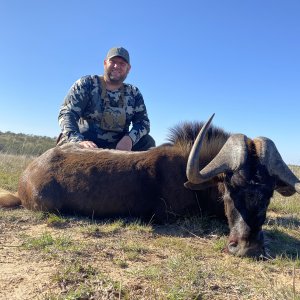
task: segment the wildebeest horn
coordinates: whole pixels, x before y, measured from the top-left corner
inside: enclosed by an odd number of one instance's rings
[[[206,166],[201,170],[199,168],[200,156],[200,152],[205,135],[214,116],[213,114],[212,116],[206,123],[202,128],[197,137],[195,141],[189,156],[187,166],[186,174],[189,182],[193,184],[199,184],[209,180],[221,173],[231,170],[231,171],[238,170],[245,161],[247,156],[247,148],[246,143],[247,137],[241,134],[237,134],[230,136],[215,158]]]
[[[254,139],[255,144],[257,149],[256,150],[261,163],[261,164],[265,166],[271,176],[276,176],[282,181],[293,188],[298,193],[300,193],[300,181],[293,173],[286,164],[281,157],[273,141],[267,138],[263,137],[259,137]]]

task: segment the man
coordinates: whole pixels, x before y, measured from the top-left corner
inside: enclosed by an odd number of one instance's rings
[[[138,88],[130,84],[125,84],[124,82],[131,68],[129,54],[127,50],[122,47],[117,47],[109,50],[104,61],[104,76],[92,75],[82,77],[74,83],[64,100],[63,106],[61,106],[58,119],[62,132],[58,142],[58,146],[68,142],[78,142],[85,148],[105,148],[129,151],[143,151],[155,146],[155,141],[149,134],[150,128],[150,124],[143,98]]]

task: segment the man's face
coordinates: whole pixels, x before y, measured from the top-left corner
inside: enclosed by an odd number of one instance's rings
[[[118,84],[123,83],[126,78],[130,70],[131,66],[122,58],[117,56],[109,59],[104,60],[104,73],[106,77],[111,83]]]

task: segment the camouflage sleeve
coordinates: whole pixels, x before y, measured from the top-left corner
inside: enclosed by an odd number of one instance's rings
[[[78,80],[73,84],[65,98],[63,103],[60,109],[58,119],[64,138],[69,142],[77,142],[85,140],[83,136],[79,131],[78,122],[89,100],[89,92],[88,75]]]
[[[134,115],[132,119],[132,127],[129,133],[130,138],[132,139],[134,145],[144,136],[150,132],[150,121],[148,117],[147,111],[142,94],[140,92],[137,88],[135,95],[134,93],[135,98]]]

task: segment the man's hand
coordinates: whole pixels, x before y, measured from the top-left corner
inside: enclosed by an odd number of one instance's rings
[[[133,145],[132,142],[131,138],[128,136],[126,135],[117,143],[116,148],[118,150],[131,151]]]
[[[97,146],[94,142],[90,141],[83,141],[78,143],[85,148],[98,148]]]

